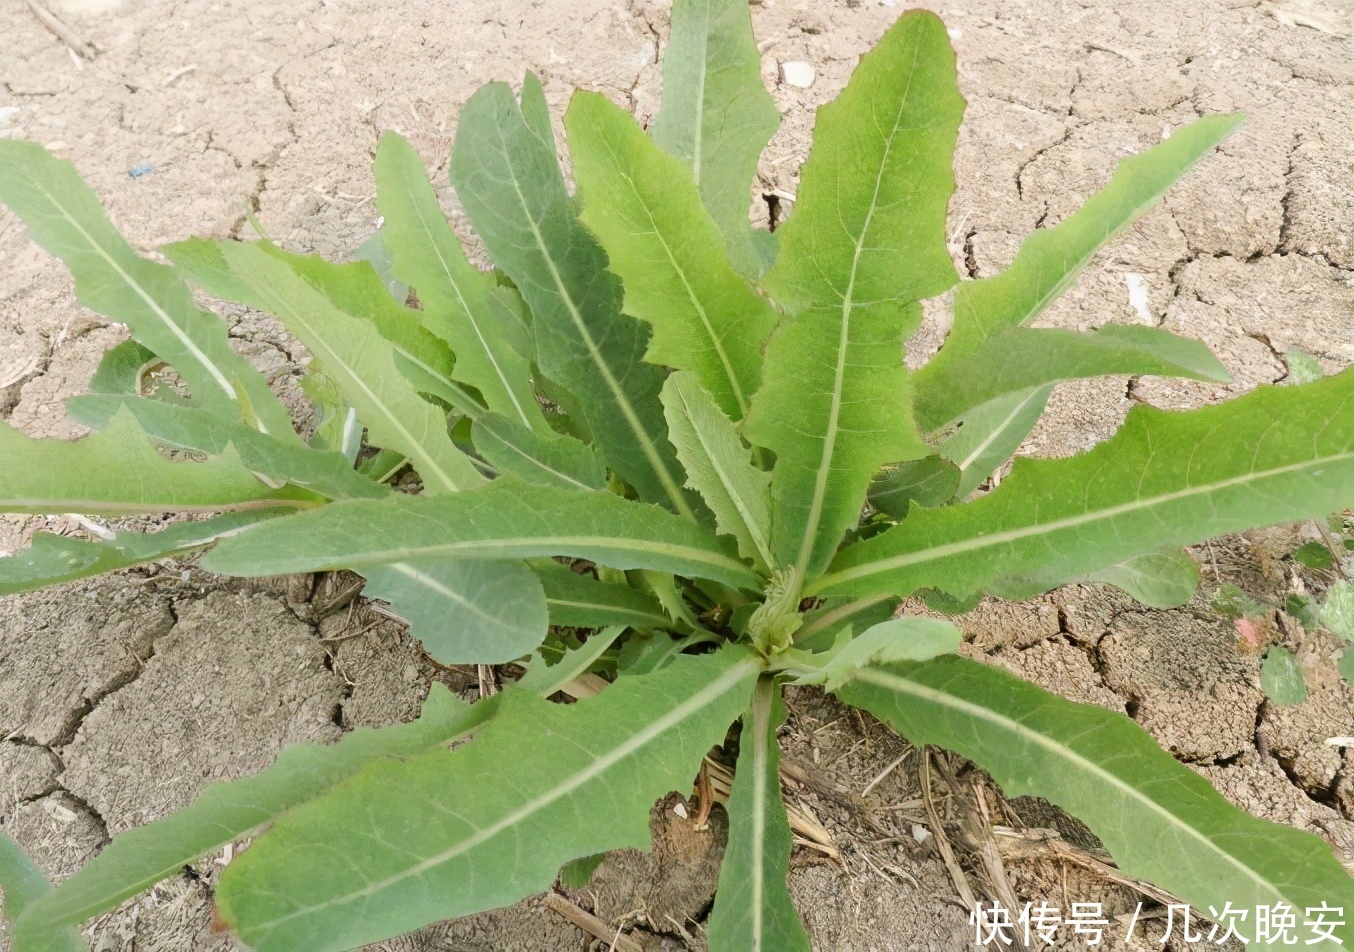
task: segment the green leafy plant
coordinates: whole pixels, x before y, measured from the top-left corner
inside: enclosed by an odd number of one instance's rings
[[[1112,324],[1085,333],[1029,325],[1094,255],[1241,122],[1240,116],[1206,116],[1131,159],[1075,214],[1032,235],[1003,274],[960,283],[944,241],[954,143],[964,107],[945,28],[932,14],[908,13],[862,59],[844,92],[821,110],[793,213],[774,234],[748,226],[749,186],[758,156],[777,124],[742,0],[677,0],[663,74],[663,105],[650,133],[601,95],[577,92],[564,119],[577,194],[567,191],[540,82],[486,85],[463,108],[451,159],[451,184],[499,270],[476,270],[452,234],[414,150],[392,133],[380,140],[375,169],[383,228],[360,262],[340,266],[258,243],[188,241],[162,249],[172,267],[135,255],[70,165],[25,142],[0,141],[0,198],[75,275],[81,301],[128,325],[136,342],[111,351],[91,393],[67,404],[96,433],[74,443],[38,441],[0,427],[5,473],[0,509],[21,513],[215,512],[156,534],[84,540],[38,533],[31,548],[0,564],[0,591],[19,591],[210,546],[203,567],[232,576],[356,570],[441,663],[523,661],[527,674],[498,695],[467,705],[436,684],[415,722],[349,734],[332,747],[292,746],[261,774],[212,787],[182,812],[120,835],[84,869],[52,889],[0,851],[18,952],[57,947],[69,930],[223,844],[265,830],[219,877],[217,912],[249,945],[266,950],[346,949],[548,889],[564,866],[575,883],[606,850],[647,845],[649,809],[660,795],[687,787],[712,746],[737,745],[728,848],[708,932],[712,950],[806,950],[809,941],[784,884],[792,842],[776,775],[781,686],[816,683],[922,744],[944,745],[985,768],[1009,795],[1039,794],[1082,818],[1125,870],[1205,908],[1289,904],[1300,922],[1322,903],[1354,909],[1354,885],[1322,840],[1239,812],[1123,715],[1062,699],[954,652],[961,636],[946,620],[898,611],[909,595],[957,609],[987,593],[1018,598],[1081,578],[1116,584],[1150,604],[1178,604],[1193,592],[1198,570],[1179,547],[1227,532],[1328,513],[1354,501],[1354,372],[1258,392],[1183,414],[1136,407],[1117,436],[1069,460],[1018,460],[996,491],[970,498],[1031,431],[1057,381],[1102,374],[1160,374],[1222,381],[1226,371],[1202,344],[1155,328]],[[274,314],[311,352],[306,388],[318,415],[301,428],[190,296],[187,284]],[[954,288],[953,326],[940,352],[915,374],[904,369],[904,343],[921,322],[920,301]],[[611,679],[601,692],[570,704],[556,699],[583,675],[601,670]],[[144,386],[151,361],[172,366],[188,392]],[[392,491],[389,478],[411,467],[421,491]]]
[[[1302,585],[1279,601],[1253,598],[1234,583],[1222,584],[1211,599],[1213,609],[1234,623],[1242,650],[1262,651],[1261,686],[1270,701],[1279,706],[1298,704],[1308,697],[1307,676],[1300,654],[1307,659],[1306,664],[1332,662],[1343,678],[1354,684],[1354,630],[1354,586],[1345,575],[1350,562],[1347,552],[1354,546],[1349,537],[1349,523],[1342,514],[1310,522],[1320,540],[1300,543],[1289,555],[1293,562],[1305,568],[1317,586],[1316,593]],[[1303,644],[1303,634],[1320,630],[1335,636],[1337,651],[1319,642]],[[1297,627],[1280,623],[1280,611],[1299,623]]]

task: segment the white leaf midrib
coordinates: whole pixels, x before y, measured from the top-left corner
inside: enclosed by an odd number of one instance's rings
[[[672,729],[720,699],[759,668],[754,659],[746,659],[735,664],[712,682],[605,753],[595,754],[588,764],[493,823],[475,830],[473,834],[450,847],[383,879],[368,883],[363,887],[273,918],[251,923],[251,931],[263,933],[298,917],[315,915],[328,908],[367,899],[399,883],[438,867],[479,846],[506,830],[519,825],[537,813],[596,779]]]
[[[649,435],[643,426],[629,398],[613,374],[561,274],[522,190],[515,165],[507,160],[505,168],[519,203],[523,218],[528,226],[537,249],[555,287],[555,293],[565,308],[595,367],[599,372],[654,474],[658,478],[671,502],[680,514],[695,522],[695,517]],[[494,127],[499,137],[499,144],[505,156],[511,152],[501,126],[495,122]]]
[[[1013,408],[1004,420],[984,439],[975,448],[958,466],[961,471],[967,471],[982,455],[1011,425],[1020,413],[1035,400],[1046,387],[1041,386],[1035,388]]]
[[[299,566],[327,566],[339,562],[356,570],[364,566],[436,556],[465,557],[487,553],[502,553],[505,558],[529,557],[561,551],[621,552],[658,555],[687,562],[691,570],[706,567],[719,570],[718,579],[744,579],[741,583],[754,588],[758,582],[749,569],[742,561],[709,550],[674,544],[616,536],[579,536],[559,535],[537,536],[516,535],[440,542],[428,545],[385,548],[336,553],[323,559],[270,560],[267,564],[279,574],[309,570]],[[287,500],[276,503],[295,506],[300,505],[295,501]]]
[[[796,561],[796,565],[801,578],[806,577],[816,544],[838,436],[852,311],[857,304],[853,300],[860,259],[878,202],[881,187],[893,144],[909,101],[910,89],[920,55],[919,49],[914,56],[892,128],[884,140],[884,152],[880,159],[870,203],[859,233],[855,239],[851,267],[846,288],[842,297],[842,315],[834,371],[834,381],[828,421],[825,429],[819,466],[816,474],[809,512]]]
[[[103,260],[161,321],[206,371],[230,400],[237,400],[237,393],[227,376],[208,356],[187,333],[132,276],[125,271],[118,263],[66,209],[64,205],[53,195],[30,177],[32,185],[82,237],[93,251]],[[266,432],[262,425],[260,420],[260,428]]]
[[[411,193],[418,187],[416,182],[415,189],[407,189],[409,204],[426,239],[427,246],[433,250],[439,266],[459,305],[469,323],[481,350],[489,362],[492,371],[504,393],[512,404],[522,423],[530,430],[534,430],[532,421],[520,402],[518,396],[499,363],[498,358],[480,326],[480,319],[466,298],[434,231],[435,226],[428,224],[421,201]]]
[[[923,549],[842,569],[822,576],[806,587],[806,595],[824,592],[838,585],[920,563],[927,562],[1106,520],[1246,484],[1354,460],[1354,450],[1236,476],[1087,512],[1056,520],[975,536],[955,542]]]
[[[488,427],[486,433],[510,452],[516,455],[528,464],[582,492],[595,492],[595,487],[587,484],[575,478],[571,475],[550,465],[543,460],[532,455],[512,441]]]
[[[463,488],[446,471],[432,455],[430,450],[406,427],[400,415],[391,409],[383,396],[375,391],[349,361],[332,346],[327,336],[315,327],[309,317],[266,282],[251,280],[251,284],[262,297],[272,300],[272,308],[276,314],[288,313],[296,324],[306,329],[311,339],[307,345],[322,353],[322,363],[341,370],[357,389],[361,391],[406,443],[410,451],[417,456],[429,475],[435,476],[450,492],[458,492]],[[355,326],[360,326],[358,319],[347,316],[331,305],[329,309]],[[392,363],[392,377],[404,380]],[[414,398],[423,402],[415,393]]]
[[[767,799],[771,740],[769,736],[771,709],[774,702],[774,685],[768,682],[765,687],[760,682],[755,693],[752,709],[753,749],[752,851],[751,864],[752,889],[751,902],[753,952],[763,952],[764,945],[765,859],[765,839],[767,823],[766,797]]]
[[[450,601],[478,616],[492,628],[500,629],[506,627],[504,619],[485,611],[483,607],[473,600],[467,598],[435,577],[407,562],[401,561],[388,564],[389,568],[429,591]]]
[[[939,690],[887,673],[876,668],[864,668],[856,673],[855,679],[923,700],[940,708],[955,710],[1017,736],[1026,742],[1041,748],[1053,756],[1068,761],[1079,773],[1099,777],[1102,782],[1166,820],[1169,827],[1182,831],[1205,848],[1216,854],[1275,898],[1281,900],[1286,898],[1281,890],[1265,876],[1219,846],[1203,832],[1180,820],[1176,815],[1132,785],[1068,746],[990,709]]]

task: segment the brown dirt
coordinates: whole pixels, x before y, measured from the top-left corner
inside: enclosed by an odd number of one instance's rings
[[[1114,378],[1060,386],[1026,452],[1066,456],[1109,436],[1135,400],[1171,407],[1196,405],[1284,376],[1283,351],[1300,345],[1332,370],[1354,362],[1354,139],[1350,21],[1339,0],[1218,0],[1169,6],[1100,0],[1030,4],[937,2],[952,32],[969,107],[956,160],[958,191],[950,206],[952,251],[960,270],[976,277],[1003,267],[1032,228],[1058,222],[1106,179],[1116,159],[1147,147],[1199,113],[1244,108],[1251,122],[1153,212],[1108,248],[1040,324],[1082,328],[1119,320],[1157,324],[1207,340],[1236,377],[1230,386]],[[602,90],[647,120],[658,105],[657,47],[667,32],[667,4],[648,0],[586,0],[553,6],[525,0],[454,4],[406,0],[377,5],[186,0],[67,0],[52,4],[100,53],[80,62],[18,2],[0,9],[0,135],[34,139],[73,159],[138,249],[191,235],[252,235],[246,211],[286,247],[344,257],[376,228],[370,160],[380,130],[407,135],[435,172],[448,213],[465,225],[444,178],[457,109],[480,83],[538,71],[557,116],[574,86]],[[399,628],[344,606],[320,618],[325,592],[260,590],[165,566],[0,602],[0,822],[55,876],[79,867],[113,832],[184,803],[214,777],[244,774],[268,762],[280,744],[412,716],[434,673]],[[1314,639],[1305,638],[1320,689],[1301,707],[1277,710],[1261,700],[1256,662],[1207,608],[1210,592],[1229,579],[1257,598],[1278,597],[1298,576],[1280,559],[1293,535],[1260,533],[1200,549],[1207,580],[1197,600],[1179,612],[1150,612],[1098,587],[1073,586],[1023,605],[988,602],[962,620],[972,653],[1066,695],[1127,712],[1247,810],[1324,835],[1350,860],[1354,769],[1325,738],[1354,731],[1354,698]],[[843,863],[797,849],[791,887],[820,949],[961,949],[972,941],[918,800],[918,756],[914,750],[863,799],[863,789],[908,749],[902,741],[812,691],[792,697],[785,749],[811,780],[786,792],[834,835]],[[59,401],[83,389],[101,354],[126,333],[76,306],[69,277],[0,211],[0,415],[33,436],[77,437]],[[752,7],[768,81],[786,118],[760,167],[761,188],[794,194],[815,107],[842,87],[856,59],[907,5],[889,0],[767,0]],[[658,854],[611,859],[583,904],[631,924],[648,949],[702,946],[698,920],[711,892],[719,823],[703,834],[663,811]],[[98,950],[228,948],[228,937],[209,937],[209,885],[181,876],[92,925]],[[532,899],[511,909],[434,927],[382,947],[394,950],[587,949],[589,939]],[[226,307],[235,345],[290,394],[305,352],[267,317]],[[1009,882],[1021,899],[1100,898],[1118,910],[1133,894],[1045,861],[1008,864]],[[953,785],[933,777],[943,818],[977,892],[995,894],[963,834],[981,776],[955,763]],[[779,61],[809,60],[818,76],[809,90],[775,85]],[[19,547],[35,520],[0,520],[0,554]],[[911,343],[914,358],[941,339],[944,307],[928,309],[928,332]],[[1024,804],[1014,811],[1036,827],[1066,822]]]

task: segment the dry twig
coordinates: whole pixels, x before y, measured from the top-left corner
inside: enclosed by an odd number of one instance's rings
[[[334,614],[346,607],[353,601],[362,590],[366,583],[365,579],[359,577],[356,581],[350,584],[326,600],[313,608],[313,617],[317,622]],[[372,602],[367,606],[377,613],[393,619],[403,621],[403,619],[386,611],[382,611],[378,603]]]
[[[596,916],[582,909],[560,894],[552,890],[544,894],[544,901],[546,906],[582,930],[603,942],[609,943],[611,948],[620,952],[644,952],[638,941],[628,936],[622,935],[618,929],[613,929]]]
[[[980,827],[975,831],[978,842],[977,853],[998,900],[1009,910],[1018,910],[1020,906],[1006,873],[1000,849],[993,834],[991,820],[983,788],[980,784],[973,787],[980,813]],[[1015,940],[1017,948],[1025,948],[1025,944],[1016,935]]]
[[[28,7],[41,24],[67,47],[72,53],[81,58],[92,61],[97,55],[97,50],[91,42],[83,38],[54,14],[39,0],[26,0]]]
[[[493,666],[484,664],[476,664],[479,696],[483,698],[497,694],[499,690]]]
[[[793,833],[797,834],[795,842],[812,848],[828,856],[838,863],[842,862],[840,853],[834,843],[832,836],[820,822],[810,814],[804,805],[792,803],[787,798],[786,803],[788,820]],[[730,795],[734,776],[733,771],[721,764],[708,758],[704,761],[706,778],[710,786],[712,802],[726,803]],[[782,770],[782,780],[786,777]]]
[[[695,825],[696,830],[704,830],[708,827],[709,819],[714,803],[713,785],[709,775],[709,766],[710,762],[707,757],[702,762],[697,778],[696,791],[699,803],[699,808]]]
[[[1105,880],[1125,886],[1166,906],[1179,903],[1179,899],[1147,882],[1126,876],[1109,862],[1094,855],[1067,842],[1055,830],[1032,828],[1018,831],[1004,826],[992,826],[991,832],[1003,858],[1013,862],[1039,860],[1044,861],[1055,860],[1076,865]]]
[[[318,640],[322,643],[336,643],[351,640],[365,635],[383,623],[380,620],[370,623],[358,631],[336,636],[322,637]]]
[[[880,783],[890,775],[903,761],[913,749],[909,748],[869,782],[862,790],[860,796],[863,800]]]
[[[1342,544],[1335,539],[1328,528],[1320,518],[1312,521],[1323,541],[1332,555],[1335,569],[1340,576],[1347,579],[1348,575],[1344,567],[1345,552]]]
[[[932,797],[930,782],[931,760],[929,750],[923,749],[920,764],[920,775],[923,800],[930,823],[932,833],[943,861],[966,909],[972,910],[976,908],[977,902],[966,875],[956,858],[952,847],[942,825]]]
[[[860,810],[860,805],[845,787],[826,778],[816,769],[787,757],[782,757],[780,763],[780,772],[783,777],[808,788],[822,796],[833,801],[849,810],[856,811]]]

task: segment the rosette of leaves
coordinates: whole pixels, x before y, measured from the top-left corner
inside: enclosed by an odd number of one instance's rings
[[[74,443],[34,440],[0,427],[4,510],[20,513],[214,513],[156,534],[82,540],[43,534],[0,568],[8,593],[211,546],[203,567],[243,577],[353,569],[442,663],[527,663],[527,676],[490,699],[467,705],[436,685],[417,721],[284,751],[269,771],[215,787],[181,812],[118,836],[87,867],[49,891],[9,850],[0,852],[5,887],[24,897],[12,927],[17,952],[74,942],[72,928],[227,842],[256,836],[219,877],[217,914],[258,950],[347,949],[548,889],[566,864],[647,842],[650,806],[669,790],[688,788],[704,756],[739,723],[728,849],[708,933],[712,950],[805,950],[810,944],[784,884],[792,841],[776,775],[780,692],[785,683],[819,684],[919,743],[946,746],[986,769],[1010,795],[1039,794],[1085,821],[1128,875],[1151,881],[1201,908],[1268,906],[1354,908],[1352,881],[1321,839],[1239,812],[1123,715],[1066,700],[954,652],[961,635],[948,621],[896,611],[910,595],[958,608],[986,593],[1019,598],[1076,579],[1100,579],[1157,606],[1187,599],[1198,573],[1179,548],[1225,532],[1321,515],[1354,503],[1354,372],[1254,392],[1225,404],[1174,414],[1137,406],[1115,437],[1072,459],[1018,460],[996,490],[971,498],[1028,435],[1058,381],[1112,373],[1226,378],[1205,346],[1153,327],[1113,324],[1081,332],[1030,325],[1082,267],[1242,120],[1205,116],[1130,159],[1078,212],[1033,234],[1001,275],[960,282],[945,243],[953,148],[963,109],[945,27],[930,13],[906,13],[861,60],[844,92],[821,110],[792,215],[774,234],[749,227],[750,186],[759,154],[778,124],[741,0],[677,0],[663,69],[663,107],[649,132],[600,94],[577,92],[563,118],[576,192],[567,191],[540,82],[484,86],[463,108],[450,163],[451,186],[498,270],[478,271],[455,240],[415,151],[393,133],[382,138],[374,167],[383,227],[366,260],[340,266],[261,243],[191,241],[162,249],[170,266],[140,257],[120,238],[71,166],[24,142],[0,141],[0,198],[73,273],[82,302],[129,326],[134,341],[110,352],[90,393],[67,404],[95,433]],[[318,414],[301,430],[261,377],[228,347],[224,324],[196,306],[188,285],[271,313],[310,349],[305,388]],[[953,326],[938,353],[915,374],[902,361],[924,301],[953,289]],[[156,361],[174,368],[188,395],[144,390],[144,370]],[[599,694],[566,704],[559,688],[596,671],[608,678]]]

